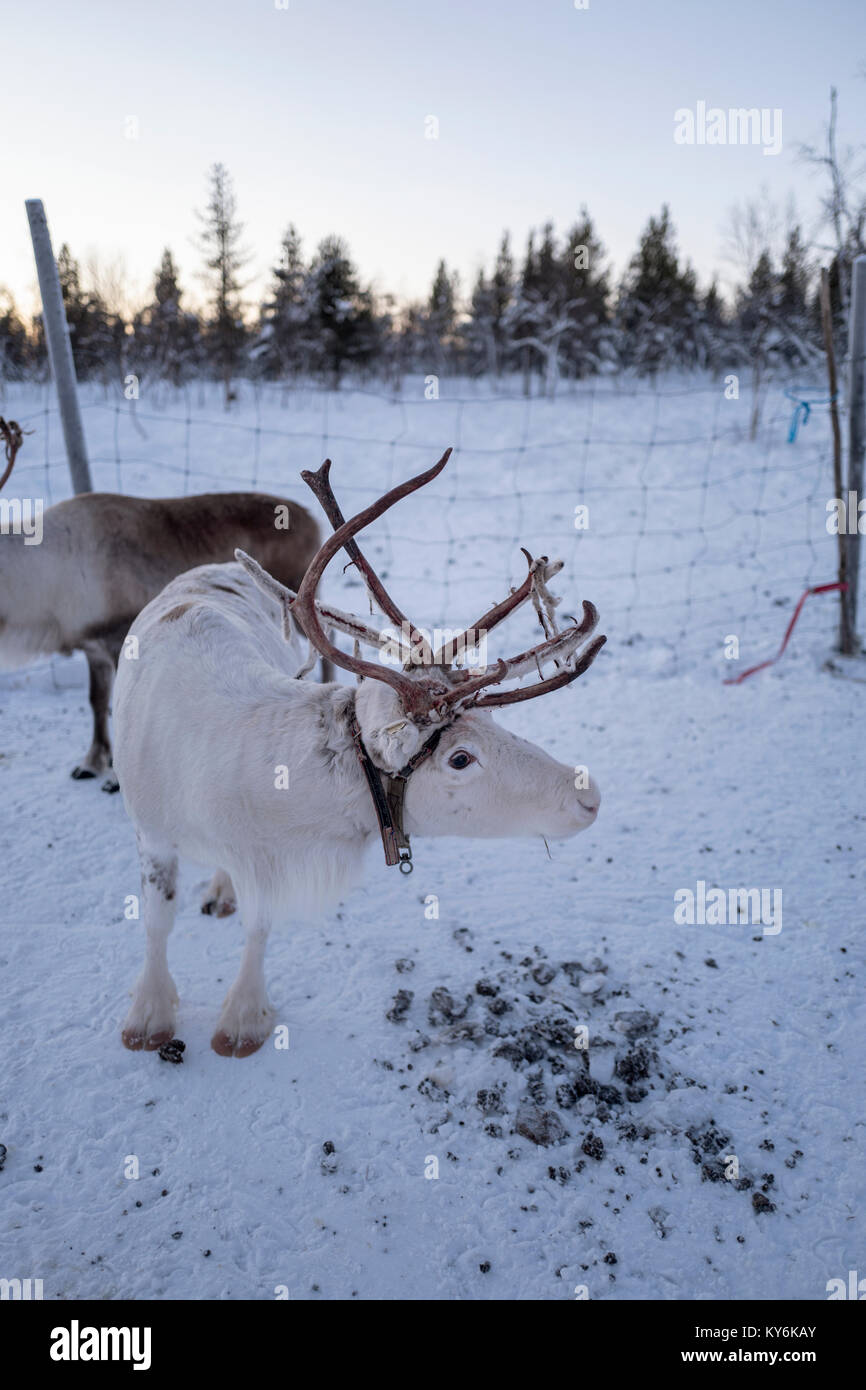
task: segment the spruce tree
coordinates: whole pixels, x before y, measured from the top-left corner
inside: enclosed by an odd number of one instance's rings
[[[563,303],[570,305],[569,314],[575,325],[564,346],[565,362],[578,378],[596,370],[611,359],[613,352],[609,327],[609,274],[605,267],[605,249],[597,235],[590,216],[584,206],[579,220],[570,230],[565,240],[560,262],[560,295]]]
[[[279,263],[272,270],[273,279],[269,297],[262,311],[259,341],[253,351],[258,370],[268,377],[284,379],[303,371],[315,354],[310,339],[313,310],[310,280],[303,260],[300,237],[294,225],[290,224],[281,242]]]
[[[510,365],[510,351],[508,327],[508,317],[515,291],[515,269],[510,247],[509,234],[504,232],[491,279],[492,313],[492,330],[496,354],[496,370],[499,375]]]
[[[681,270],[675,242],[675,234],[668,206],[663,205],[659,216],[650,218],[641,236],[638,248],[631,261],[621,289],[617,313],[621,355],[625,363],[636,367],[639,372],[652,374],[676,364],[694,365],[695,327],[698,316],[697,290],[694,273],[690,269]]]
[[[34,361],[35,356],[29,334],[18,313],[13,296],[7,288],[0,286],[0,380],[6,379],[19,380],[23,379]]]
[[[459,284],[457,274],[449,272],[445,260],[440,260],[429,295],[426,318],[428,344],[433,353],[439,370],[443,370],[454,355],[456,347],[455,333],[457,323]]]
[[[376,343],[376,330],[371,294],[360,286],[357,272],[350,258],[347,246],[338,236],[328,236],[321,242],[312,261],[309,278],[311,317],[320,368],[329,375],[333,385],[338,385],[347,367],[366,365],[374,355]]]
[[[779,274],[775,311],[779,334],[779,354],[790,367],[798,367],[812,361],[819,353],[821,340],[815,332],[815,324],[810,312],[809,297],[813,273],[807,248],[803,242],[800,227],[795,225],[788,233]]]
[[[170,250],[166,247],[154,278],[153,299],[133,320],[135,364],[137,374],[161,377],[177,387],[189,379],[201,364],[200,333],[197,317],[183,308],[177,268]]]
[[[57,257],[58,272],[77,376],[81,381],[99,376],[105,384],[120,375],[125,347],[125,327],[121,316],[106,305],[98,293],[83,289],[80,267],[64,242]]]
[[[487,372],[496,375],[498,360],[496,336],[496,293],[493,284],[489,282],[482,269],[478,274],[470,300],[469,317],[466,329],[466,366],[471,375],[479,376]]]
[[[224,385],[226,407],[233,397],[232,381],[240,365],[247,336],[242,314],[240,272],[247,258],[241,248],[242,226],[238,219],[236,199],[230,175],[222,163],[215,163],[210,172],[209,200],[205,212],[198,215],[203,225],[200,240],[207,269],[205,277],[209,287],[211,314],[206,324],[205,341],[209,356]]]

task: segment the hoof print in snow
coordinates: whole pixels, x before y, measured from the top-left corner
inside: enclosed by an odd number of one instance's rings
[[[183,1053],[185,1050],[185,1043],[178,1038],[174,1038],[163,1044],[158,1050],[158,1055],[161,1060],[175,1064],[179,1064],[183,1062]]]
[[[6,1146],[0,1143],[0,1172],[2,1172],[7,1155],[8,1150],[7,1150]]]

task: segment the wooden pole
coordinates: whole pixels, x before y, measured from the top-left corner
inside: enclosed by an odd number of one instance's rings
[[[76,493],[93,491],[77,392],[77,384],[68,328],[57,266],[53,253],[47,221],[42,201],[37,198],[25,202],[34,251],[43,309],[43,320],[51,370],[55,385],[72,483]]]
[[[837,378],[833,334],[829,271],[825,266],[821,269],[820,300],[824,344],[827,363],[833,443],[833,466],[835,497],[841,500],[843,491],[842,468],[842,442],[837,399]],[[843,588],[840,592],[840,614],[839,651],[847,654],[851,652],[853,636],[849,626],[849,609],[845,601],[847,592]],[[838,547],[838,579],[841,585],[847,585],[847,548],[844,530],[840,527],[837,535]]]
[[[860,255],[854,261],[851,288],[849,327],[849,438],[846,518],[848,522],[845,536],[848,590],[843,595],[843,602],[847,600],[851,646],[848,654],[856,654],[860,649],[856,634],[859,574],[859,504],[863,494],[864,454],[866,456],[866,255]]]

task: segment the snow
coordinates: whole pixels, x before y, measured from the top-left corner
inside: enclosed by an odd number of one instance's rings
[[[239,921],[199,915],[203,868],[186,866],[169,956],[181,998],[182,1065],[123,1050],[118,1031],[143,954],[142,927],[123,913],[138,885],[134,839],[120,800],[68,775],[89,740],[85,662],[78,656],[0,675],[0,799],[5,889],[0,907],[0,1003],[4,1048],[0,1101],[2,1276],[43,1278],[46,1298],[541,1299],[826,1299],[826,1282],[863,1265],[863,896],[866,862],[860,789],[863,670],[824,671],[836,625],[836,596],[810,599],[782,662],[733,688],[723,678],[774,652],[802,589],[835,577],[835,541],[823,525],[831,481],[828,421],[818,410],[794,446],[785,443],[789,407],[774,387],[757,441],[747,441],[750,400],[724,401],[721,384],[664,379],[657,390],[591,386],[533,403],[443,381],[436,402],[413,380],[400,401],[381,391],[244,390],[228,415],[210,388],[144,394],[136,404],[93,390],[83,412],[97,487],[155,494],[255,485],[304,499],[298,472],[332,455],[334,487],[347,512],[456,445],[444,477],[378,525],[367,550],[403,606],[425,627],[458,627],[521,577],[520,544],[567,561],[554,584],[566,613],[593,599],[609,644],[576,687],[501,713],[502,722],[597,777],[603,801],[597,824],[567,844],[419,841],[411,878],[399,876],[371,851],[365,885],[322,924],[285,924],[268,946],[268,987],[289,1040],[241,1062],[215,1056],[208,1039],[240,956]],[[18,488],[55,502],[68,493],[58,420],[42,390],[7,386],[1,412],[32,428],[14,478]],[[759,924],[677,925],[674,893],[708,886],[782,889],[784,929],[771,936]],[[534,1061],[510,1054],[557,1019],[588,1026],[591,1090],[566,1105],[556,1097],[583,1072],[579,1049],[547,1038]],[[361,588],[334,565],[328,595],[345,608],[361,606]],[[512,620],[503,642],[515,652],[533,635],[532,614]],[[731,1154],[752,1187],[717,1178],[714,1162]],[[574,530],[574,506],[590,503],[590,530]],[[728,635],[740,637],[740,661],[723,658]],[[547,1114],[546,1146],[525,1136]]]

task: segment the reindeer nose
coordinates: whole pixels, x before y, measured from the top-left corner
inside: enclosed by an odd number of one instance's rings
[[[577,798],[579,803],[584,810],[593,815],[597,813],[600,806],[601,797],[598,789],[594,783],[588,788],[583,790],[579,793]]]

